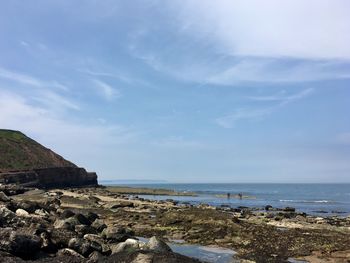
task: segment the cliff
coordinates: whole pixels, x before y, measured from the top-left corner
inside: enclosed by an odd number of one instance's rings
[[[45,147],[18,131],[6,130],[0,130],[0,184],[19,184],[24,186],[28,186],[44,188],[62,187],[91,186],[97,185],[97,177],[96,173],[88,173],[84,168],[80,168],[71,162],[65,159],[51,150]]]

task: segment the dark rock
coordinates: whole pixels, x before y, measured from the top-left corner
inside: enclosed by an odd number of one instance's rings
[[[106,227],[107,229],[107,225],[104,222],[104,221],[100,219],[96,219],[91,225],[93,227],[99,232],[103,231]]]
[[[76,225],[75,228],[75,232],[77,232],[81,237],[85,235],[86,234],[98,234],[99,232],[94,228],[90,226],[84,225]]]
[[[86,217],[90,222],[94,222],[95,220],[99,218],[99,217],[96,213],[90,212],[89,212],[85,215]]]
[[[17,195],[19,194],[23,194],[27,189],[21,186],[14,184],[3,184],[5,185],[0,185],[0,191],[4,192],[7,196]]]
[[[272,209],[273,207],[270,205],[266,205],[265,208],[266,211],[268,211]]]
[[[48,188],[70,187],[77,186],[77,187],[84,186],[97,186],[97,177],[96,173],[91,173],[87,172],[84,168],[72,167],[53,167],[51,168],[45,168],[35,169],[27,171],[23,171],[7,172],[0,173],[0,183],[24,185],[29,187]]]
[[[103,230],[101,234],[103,238],[108,239],[106,240],[111,240],[115,242],[123,242],[125,241],[132,236],[133,232],[129,230],[122,227],[108,227]]]
[[[82,214],[79,213],[79,214],[74,215],[74,217],[77,221],[78,220],[79,223],[83,225],[91,225],[91,221],[86,217]]]
[[[113,202],[112,204],[108,204],[107,207],[107,208],[112,209],[114,209],[126,207],[134,207],[134,203],[133,202],[125,201],[121,201],[119,202]]]
[[[75,237],[76,237],[76,233],[73,231],[72,231],[65,229],[52,229],[49,234],[50,234],[50,238],[53,244],[59,248],[63,248],[68,247],[69,240],[70,240]]]
[[[66,209],[61,213],[60,217],[64,219],[70,218],[71,217],[75,215],[76,214],[72,211],[68,209]]]
[[[37,203],[29,201],[22,201],[17,203],[17,209],[22,209],[30,213],[34,213],[35,211],[36,210],[41,208]]]
[[[283,211],[288,212],[295,212],[295,208],[291,207],[285,207],[283,210]]]
[[[29,259],[34,257],[37,252],[39,252],[41,245],[41,240],[39,237],[32,235],[32,236],[19,233],[9,228],[0,229],[0,234],[1,238],[0,243],[0,250],[2,250],[25,259]]]
[[[88,241],[92,243],[98,243],[101,247],[101,253],[105,255],[109,255],[111,253],[111,249],[110,249],[109,245],[106,244],[101,236],[93,234],[85,234],[83,238]]]
[[[69,240],[68,247],[74,250],[85,257],[86,257],[95,250],[91,247],[91,243],[81,238],[73,238]],[[101,251],[101,248],[100,249]]]

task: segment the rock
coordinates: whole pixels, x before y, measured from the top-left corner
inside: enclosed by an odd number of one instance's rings
[[[23,194],[26,190],[25,188],[16,184],[6,184],[4,185],[0,185],[0,191],[1,191],[8,196],[16,195],[21,194]]]
[[[0,224],[3,220],[4,221],[7,223],[8,223],[16,217],[16,214],[7,208],[8,207],[2,206],[4,207],[0,207]]]
[[[82,214],[78,213],[80,214],[75,214],[74,217],[80,224],[85,225],[91,225],[91,221],[86,217]]]
[[[66,209],[61,213],[60,217],[63,219],[66,219],[71,217],[75,215],[76,214],[72,211],[68,209]]]
[[[116,245],[112,245],[111,248],[112,254],[121,253],[119,252],[127,251],[129,252],[133,250],[143,249],[146,248],[146,244],[143,242],[133,239],[128,239],[124,242],[122,242]]]
[[[70,256],[79,258],[84,259],[84,257],[75,251],[71,249],[67,248],[66,248],[59,250],[57,253],[58,256]]]
[[[25,259],[30,259],[34,257],[37,252],[39,252],[41,245],[41,240],[39,237],[32,235],[32,236],[19,233],[9,228],[0,229],[0,234],[1,238],[0,243],[0,250],[2,250]]]
[[[200,263],[200,261],[196,259],[190,258],[176,253],[170,252],[162,253],[154,251],[143,251],[138,250],[138,251],[127,252],[123,252],[111,255],[110,257],[106,258],[106,263],[124,262],[137,263]]]
[[[89,261],[88,259],[87,263],[94,263],[105,262],[106,260],[105,256],[104,256],[100,253],[97,251],[92,252],[89,256]]]
[[[107,228],[107,226],[104,222],[104,221],[100,219],[96,219],[91,225],[93,227],[98,231],[101,232],[106,228]]]
[[[291,207],[285,207],[283,210],[283,211],[288,212],[295,212],[295,208]]]
[[[115,242],[123,242],[127,240],[133,233],[133,232],[127,229],[120,227],[108,227],[103,230],[101,234],[103,238],[114,241]]]
[[[151,250],[153,250],[159,252],[167,252],[172,251],[170,247],[162,240],[154,236],[150,238],[147,244],[148,248]]]
[[[42,217],[48,217],[49,215],[49,214],[46,210],[42,209],[38,209],[33,212],[37,215],[41,216]]]
[[[56,220],[53,225],[55,229],[61,229],[74,230],[74,226],[69,222],[65,221],[67,220],[56,219]]]
[[[22,217],[28,217],[29,215],[29,214],[26,210],[22,209],[17,209],[16,211],[16,215]]]
[[[86,257],[94,250],[91,246],[90,242],[87,241],[81,238],[73,238],[69,240],[68,247],[76,251],[82,255]]]
[[[266,205],[265,208],[266,211],[268,211],[272,209],[273,207],[270,205]]]
[[[11,200],[4,192],[0,191],[0,201],[5,202],[9,202]]]
[[[99,218],[99,217],[96,213],[90,212],[89,211],[86,215],[86,217],[90,222],[94,222],[95,220]]]
[[[54,245],[58,247],[59,248],[63,248],[68,247],[68,244],[71,239],[75,237],[76,237],[76,233],[72,231],[65,229],[52,229],[50,233],[50,239]]]
[[[96,173],[91,173],[87,172],[84,168],[72,167],[52,167],[48,168],[33,169],[28,171],[6,172],[0,173],[0,182],[5,182],[15,184],[24,184],[27,186],[42,188],[58,188],[62,187],[83,186],[97,186],[97,177]]]
[[[41,208],[37,203],[28,201],[22,201],[17,203],[17,207],[18,209],[22,209],[30,213],[34,213],[35,211],[36,210]]]
[[[98,234],[98,231],[94,228],[90,226],[84,225],[76,225],[75,228],[75,232],[77,232],[80,236],[84,236],[86,234]]]
[[[129,201],[120,201],[118,202],[113,202],[111,203],[106,205],[106,208],[110,209],[114,209],[126,207],[134,207],[134,203]]]
[[[85,234],[83,238],[88,241],[89,241],[93,244],[94,243],[98,243],[101,247],[102,251],[101,249],[102,254],[107,255],[109,255],[111,252],[110,246],[108,244],[104,243],[104,239],[101,236],[93,234]]]
[[[55,252],[57,251],[57,247],[53,244],[49,237],[48,233],[46,232],[42,232],[40,235],[41,241],[42,239],[41,250],[43,250],[44,252],[51,253]]]

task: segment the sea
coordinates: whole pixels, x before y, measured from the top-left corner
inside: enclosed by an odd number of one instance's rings
[[[172,199],[181,203],[189,203],[194,205],[203,204],[207,204],[215,206],[229,206],[234,208],[241,206],[264,209],[265,205],[270,205],[275,208],[294,207],[299,212],[304,212],[308,214],[326,216],[350,216],[350,184],[274,184],[262,183],[258,184],[246,183],[220,183],[200,184],[196,183],[184,184],[154,183],[123,183],[123,184],[113,181],[103,182],[102,180],[101,184],[108,185],[120,185],[132,187],[142,187],[154,189],[167,189],[179,192],[193,192],[197,196],[171,196],[149,195],[137,195],[141,197],[153,200],[161,200]],[[240,192],[243,196],[242,200],[236,197]],[[231,198],[226,198],[229,192]]]

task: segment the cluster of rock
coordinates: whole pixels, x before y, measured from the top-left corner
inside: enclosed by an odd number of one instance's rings
[[[44,262],[146,262],[198,262],[198,261],[172,252],[168,245],[157,237],[150,238],[148,242],[141,242],[135,237],[132,229],[116,225],[108,227],[98,214],[91,212],[82,213],[60,208],[60,192],[43,202],[23,201],[17,201],[6,195],[4,191],[0,191],[0,262],[23,262],[27,261]]]
[[[0,183],[5,184],[14,184],[33,187],[44,188],[74,187],[87,186],[97,186],[97,177],[96,173],[92,173],[88,172],[83,168],[73,167],[53,167],[51,168],[45,168],[35,169],[24,171],[0,172]]]

